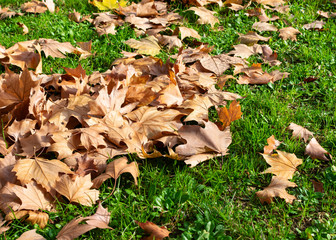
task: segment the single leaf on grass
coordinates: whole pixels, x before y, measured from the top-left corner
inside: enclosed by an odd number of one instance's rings
[[[282,0],[253,0],[259,4],[268,5],[275,7],[282,5],[284,5],[286,2]]]
[[[264,147],[264,154],[272,154],[274,149],[275,151],[277,148],[282,142],[279,141],[275,139],[274,135],[273,135],[267,139],[267,141],[268,145]]]
[[[322,29],[323,27],[326,23],[322,21],[314,21],[314,22],[307,24],[303,25],[303,28],[308,29],[306,30],[313,29]]]
[[[18,211],[13,212],[13,211],[6,215],[6,219],[8,220],[21,219],[25,219],[25,221],[30,223],[33,224],[38,224],[41,229],[42,227],[42,229],[47,225],[49,220],[49,216],[47,213],[40,211],[22,210]],[[28,215],[28,218],[25,217]]]
[[[28,27],[24,24],[20,22],[16,23],[18,24],[20,28],[22,28],[23,32],[23,36],[24,35],[29,33],[29,31]]]
[[[243,34],[239,34],[238,42],[240,42],[240,44],[244,44],[251,45],[258,43],[258,41],[267,41],[272,37],[265,37],[261,36],[255,32],[251,31],[247,32],[249,33]]]
[[[297,41],[296,35],[301,33],[300,31],[292,27],[284,27],[286,28],[279,29],[280,34],[278,35],[284,40],[285,40],[289,39],[293,41]]]
[[[12,185],[12,191],[17,195],[15,196],[19,197],[22,203],[20,206],[19,210],[46,210],[50,211],[53,207],[53,203],[52,205],[53,200],[54,200],[50,194],[45,192],[44,189],[39,186],[34,182],[29,182],[31,183],[26,184],[26,188],[16,185]]]
[[[32,229],[34,230],[30,230],[25,232],[18,238],[16,239],[19,240],[45,240],[45,238],[39,234],[36,233],[36,229]]]
[[[55,187],[56,182],[59,178],[59,173],[64,173],[71,174],[72,172],[66,164],[58,160],[47,160],[39,158],[34,159],[26,159],[18,160],[13,169],[16,174],[17,178],[21,181],[22,184],[26,184],[32,181],[32,179],[35,179],[37,183],[41,184],[44,188],[48,191]]]
[[[258,197],[261,202],[262,203],[267,202],[265,203],[270,203],[272,202],[274,197],[279,197],[284,199],[288,203],[292,203],[296,198],[296,197],[287,193],[286,190],[287,187],[296,187],[297,185],[293,182],[291,182],[286,179],[280,177],[274,176],[273,176],[272,180],[269,186],[264,189],[264,190],[256,192],[257,197]]]
[[[333,159],[332,158],[331,154],[326,151],[317,141],[315,138],[312,138],[309,143],[306,147],[305,151],[305,155],[309,155],[312,159],[316,159],[328,161]],[[326,154],[328,155],[330,159],[328,159],[328,157],[324,154]]]
[[[90,175],[86,175],[83,177],[76,176],[74,180],[73,181],[69,175],[63,175],[60,179],[56,184],[55,188],[57,192],[64,196],[71,202],[76,202],[86,206],[92,206],[98,199],[99,195],[99,191],[94,189],[89,189],[91,188],[93,184],[91,181],[91,177]]]
[[[36,13],[43,13],[47,11],[48,9],[47,5],[44,3],[36,0],[32,0],[34,1],[27,2],[21,5],[21,9],[23,12]]]
[[[181,42],[184,38],[188,37],[192,37],[195,38],[199,40],[201,39],[201,37],[196,30],[190,28],[184,27],[179,27],[178,29],[181,34]]]
[[[231,122],[232,122],[241,118],[242,113],[241,110],[241,106],[240,106],[238,101],[234,100],[230,105],[229,108],[223,107],[225,108],[220,108],[219,112],[218,113],[219,120],[221,123],[220,127],[219,128],[220,130],[224,130],[226,127],[230,126]]]
[[[291,179],[296,171],[296,167],[302,164],[302,159],[297,158],[295,154],[293,154],[277,150],[276,150],[278,154],[274,154],[270,155],[266,154],[261,154],[269,165],[271,165],[271,167],[270,167],[263,172],[263,174],[268,173],[272,173],[281,178],[286,179]]]
[[[311,132],[305,128],[301,126],[294,123],[290,123],[290,124],[287,129],[292,130],[293,130],[292,136],[294,137],[292,138],[303,139],[305,143],[306,142],[307,142],[310,137],[313,137],[313,132]]]
[[[251,56],[256,54],[261,53],[261,49],[259,44],[255,44],[252,46],[248,46],[245,44],[237,44],[239,45],[234,45],[234,50],[233,50],[228,53],[229,55],[234,54],[235,57],[247,58]]]
[[[319,192],[324,193],[325,191],[323,185],[323,183],[318,181],[316,181],[312,179],[311,178],[312,185],[313,183],[314,191],[315,192]]]
[[[56,237],[56,239],[61,240],[72,240],[89,231],[95,228],[108,229],[112,229],[108,226],[110,218],[110,214],[106,209],[102,207],[101,203],[99,203],[96,213],[91,216],[87,217],[82,217],[76,218],[71,221],[61,229],[61,230]]]
[[[106,172],[102,174],[93,180],[93,187],[95,188],[99,188],[103,182],[110,178],[114,178],[116,184],[116,182],[120,175],[124,173],[129,173],[133,176],[135,184],[136,185],[138,184],[137,179],[139,175],[139,171],[138,166],[136,162],[127,163],[128,161],[126,157],[122,157],[113,161],[106,166]]]
[[[262,22],[255,22],[252,26],[252,28],[260,32],[267,31],[276,31],[279,29],[273,25],[268,23]]]
[[[161,240],[166,237],[169,237],[170,232],[164,226],[160,227],[153,223],[148,221],[144,223],[136,221],[135,221],[143,230],[149,234],[150,234],[150,236],[142,238],[144,240]]]
[[[134,39],[130,39],[125,42],[128,45],[132,48],[133,48],[137,49],[137,53],[141,54],[145,54],[154,56],[160,53],[161,48],[158,43],[158,39],[153,36],[149,36],[149,37],[144,38],[139,41],[138,41]]]
[[[214,27],[216,23],[220,23],[219,22],[218,18],[214,16],[215,12],[209,10],[203,7],[192,7],[188,9],[191,10],[195,12],[195,14],[199,16],[199,18],[197,21],[197,23],[202,24],[210,24],[212,28]]]

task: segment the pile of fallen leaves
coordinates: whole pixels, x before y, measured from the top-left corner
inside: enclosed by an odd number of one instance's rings
[[[222,75],[227,69],[234,68],[234,75],[239,75],[237,84],[264,84],[286,78],[289,74],[276,70],[269,73],[262,70],[262,64],[279,65],[276,53],[267,45],[258,45],[258,41],[270,40],[252,31],[239,37],[239,42],[230,53],[213,56],[211,47],[196,41],[197,48],[183,47],[183,39],[190,37],[200,40],[200,36],[195,30],[183,26],[183,18],[175,12],[168,12],[166,2],[146,0],[126,6],[125,1],[92,1],[93,4],[103,10],[116,8],[114,13],[104,12],[94,14],[94,20],[87,16],[82,17],[75,11],[68,16],[77,22],[90,21],[96,28],[98,34],[116,34],[116,27],[127,23],[131,24],[139,36],[146,34],[141,40],[130,39],[125,43],[138,51],[134,53],[123,52],[124,58],[114,60],[112,69],[104,73],[96,72],[88,76],[80,64],[76,69],[64,68],[65,74],[46,75],[42,73],[42,53],[47,57],[64,58],[66,53],[78,54],[83,58],[91,55],[91,42],[80,43],[75,47],[66,42],[61,43],[51,39],[40,39],[17,43],[8,49],[0,45],[0,62],[6,69],[0,78],[0,110],[3,133],[0,139],[0,153],[5,157],[0,160],[0,209],[6,214],[5,220],[24,219],[43,228],[49,223],[48,212],[55,211],[55,203],[60,200],[92,207],[99,199],[99,188],[104,181],[110,178],[116,179],[123,173],[131,173],[136,185],[139,172],[136,162],[129,163],[125,155],[135,153],[141,158],[166,157],[184,161],[192,167],[213,157],[226,155],[231,142],[230,123],[242,117],[238,99],[242,99],[239,95],[221,90],[228,79],[237,79],[233,75]],[[72,239],[94,228],[109,228],[109,213],[100,205],[93,216],[76,218],[63,228],[58,235],[57,239]],[[262,201],[270,202],[273,196],[280,196],[291,202],[294,198],[283,193],[285,187],[296,185],[288,181],[296,170],[266,170],[277,175],[268,188],[257,194]],[[189,9],[199,16],[198,23],[214,25],[219,22],[212,12],[203,6],[211,3],[226,4],[233,10],[245,9],[249,4],[243,6],[241,1],[215,1],[195,0],[184,3],[196,5]],[[260,20],[252,26],[258,31],[278,31],[277,27],[265,22],[277,20],[274,16],[269,18],[261,7],[247,11],[249,16],[258,16]],[[33,1],[22,5],[22,12],[41,13],[48,10],[54,12],[56,7],[51,0],[43,2]],[[292,159],[294,169],[302,162],[293,155],[279,151],[277,156],[270,154],[276,146],[263,155],[271,166],[280,159]],[[160,59],[155,57],[165,45],[170,48],[178,47],[180,51],[165,63]],[[169,232],[150,223],[138,223],[159,239],[168,236]],[[259,1],[265,8],[284,13],[289,9],[282,1]],[[291,27],[279,29],[281,38],[295,41],[299,32]],[[246,57],[260,54],[263,63],[249,66]],[[209,122],[208,113],[210,107],[218,111],[218,122]],[[0,8],[2,18],[22,14]],[[22,70],[17,73],[8,69],[13,64]],[[26,233],[25,240],[37,233],[33,230]],[[282,189],[274,192],[274,187],[280,184]],[[173,24],[179,25],[174,31],[169,28]],[[107,160],[120,157],[107,164]],[[6,231],[8,227],[1,227],[0,231]],[[6,223],[1,219],[0,226]]]

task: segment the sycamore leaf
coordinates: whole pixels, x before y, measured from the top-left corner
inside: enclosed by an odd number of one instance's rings
[[[295,154],[293,154],[277,150],[276,150],[278,154],[269,155],[267,154],[261,154],[269,165],[271,165],[271,167],[267,169],[263,172],[263,174],[268,173],[272,173],[281,178],[286,179],[291,179],[296,171],[296,167],[302,164],[302,159],[297,158]]]
[[[181,115],[180,111],[173,109],[168,109],[161,111],[157,110],[157,107],[152,107],[144,106],[131,112],[126,115],[129,119],[133,121],[131,127],[140,134],[144,134],[149,139],[154,139],[160,137],[166,133],[173,133],[176,129],[179,122],[179,118]]]
[[[256,44],[255,44],[252,46],[248,46],[245,44],[237,44],[239,45],[234,45],[234,50],[233,50],[228,53],[229,55],[234,54],[235,57],[247,58],[251,56],[256,54],[261,53],[260,45]]]
[[[30,230],[25,232],[18,238],[16,239],[19,240],[45,240],[45,238],[39,234],[36,233],[36,229],[32,229],[34,230]]]
[[[273,135],[267,139],[267,141],[268,145],[264,147],[264,154],[272,154],[274,149],[275,151],[277,148],[282,142],[279,141],[275,139],[274,135]]]
[[[255,44],[259,41],[267,41],[272,37],[264,37],[257,34],[256,32],[251,31],[245,34],[239,34],[238,42],[240,42],[240,44],[246,44],[251,45]]]
[[[93,184],[91,181],[91,177],[90,175],[86,175],[83,177],[76,176],[73,181],[69,175],[63,175],[60,179],[56,184],[55,188],[57,192],[64,196],[71,202],[76,202],[86,206],[92,206],[98,199],[99,195],[99,191],[94,189],[89,189],[91,188]]]
[[[159,240],[163,240],[163,238],[168,237],[169,237],[170,232],[164,226],[160,227],[153,223],[148,221],[144,223],[136,221],[135,221],[143,230],[149,234],[151,235],[149,236],[141,239],[147,240],[145,239],[150,240],[154,239]]]
[[[281,5],[285,4],[285,1],[281,0],[253,0],[259,4],[268,5],[275,7]]]
[[[19,209],[20,210],[47,210],[49,211],[53,208],[52,203],[54,199],[49,194],[44,191],[44,189],[39,186],[34,182],[29,182],[31,183],[26,184],[26,188],[17,185],[13,185],[12,190],[20,199],[22,203]]]
[[[219,112],[218,113],[219,120],[222,124],[220,128],[222,130],[223,130],[227,127],[230,126],[231,122],[232,122],[241,118],[242,113],[241,111],[241,107],[237,101],[235,100],[230,104],[229,108],[223,107],[225,108],[220,108]]]
[[[47,5],[44,3],[36,0],[32,0],[34,1],[27,2],[23,4],[22,3],[21,9],[22,11],[32,13],[43,13],[47,11],[48,9]]]
[[[89,3],[93,4],[95,6],[100,10],[105,10],[116,9],[120,7],[125,7],[127,5],[127,1],[125,0],[93,0],[91,3],[89,0]]]
[[[310,137],[313,137],[313,132],[311,132],[305,128],[301,126],[294,123],[290,123],[290,124],[287,129],[292,130],[293,130],[293,135],[292,133],[293,138],[302,139],[304,139],[304,142],[307,142]]]
[[[16,160],[15,156],[11,153],[9,154],[7,154],[4,158],[0,158],[0,189],[7,183],[13,183],[16,181],[16,177],[14,172],[12,172],[14,166],[16,162]]]
[[[276,27],[273,25],[268,23],[262,22],[255,22],[252,26],[252,28],[260,32],[265,31],[277,31],[277,27]]]
[[[230,64],[222,58],[221,57],[220,55],[216,56],[208,56],[201,59],[200,62],[203,67],[208,70],[215,73],[218,77],[219,76],[225,72],[226,70],[230,68]]]
[[[214,27],[216,23],[220,23],[219,22],[218,18],[214,16],[215,12],[209,10],[203,7],[192,7],[188,9],[191,10],[195,12],[195,14],[199,16],[199,18],[197,21],[197,23],[202,24],[210,24],[212,28]]]
[[[61,240],[70,240],[74,239],[87,232],[95,228],[108,229],[112,229],[108,226],[110,219],[110,214],[106,209],[102,207],[101,203],[99,203],[96,213],[91,216],[86,217],[82,217],[76,218],[71,221],[61,229],[61,230],[56,237],[56,239]]]
[[[309,143],[306,147],[305,152],[305,154],[310,156],[313,159],[318,159],[328,161],[333,158],[332,157],[331,154],[326,151],[317,141],[316,138],[312,138]],[[327,158],[325,154],[327,154],[328,155],[330,159]]]
[[[262,203],[267,202],[265,203],[270,203],[272,202],[274,197],[279,197],[284,199],[288,203],[292,203],[296,198],[296,197],[287,193],[286,190],[287,187],[296,187],[297,185],[293,182],[291,182],[286,179],[280,178],[282,177],[273,176],[272,180],[269,186],[267,187],[263,190],[256,193],[257,196],[261,202]]]
[[[195,154],[206,153],[212,152],[217,153],[224,155],[228,154],[228,147],[231,143],[232,139],[231,137],[230,128],[228,127],[223,131],[219,130],[216,124],[209,121],[210,122],[205,122],[205,127],[203,128],[197,125],[185,125],[180,128],[178,132],[182,138],[186,140],[186,144],[177,146],[176,149],[176,153],[185,156],[190,156]]]
[[[29,222],[32,224],[38,224],[40,228],[44,228],[48,223],[49,219],[49,215],[47,213],[40,211],[23,210],[12,212],[11,212],[5,216],[7,220],[20,219],[25,218],[25,221]],[[28,218],[25,217],[28,215]]]
[[[296,35],[301,33],[300,31],[292,27],[286,27],[279,30],[280,33],[279,36],[284,40],[285,40],[289,39],[293,41],[297,41]]]
[[[6,231],[10,229],[10,227],[6,226],[2,226],[4,225],[6,221],[3,219],[2,215],[0,215],[0,234],[2,234]]]
[[[41,184],[44,188],[48,191],[55,187],[56,182],[59,178],[59,173],[65,173],[70,174],[72,173],[68,166],[64,163],[58,160],[47,160],[39,158],[34,159],[26,159],[18,160],[13,169],[16,173],[17,178],[22,182],[20,183],[26,184],[32,181],[32,179],[35,179],[37,183]]]
[[[187,109],[191,109],[193,110],[187,117],[184,121],[193,121],[193,120],[198,122],[201,123],[205,120],[208,120],[208,112],[210,107],[214,105],[208,96],[205,96],[195,95],[193,99],[192,99],[187,100],[179,107]]]
[[[128,172],[134,177],[135,185],[139,184],[137,182],[137,178],[139,175],[139,171],[138,166],[136,162],[127,163],[128,161],[126,157],[122,157],[113,161],[106,166],[106,170],[104,174],[102,174],[93,180],[93,187],[95,188],[99,188],[103,182],[110,178],[112,178],[116,181],[119,177],[122,174]]]
[[[303,29],[304,28],[309,30],[310,29],[322,29],[323,27],[326,23],[322,21],[314,21],[314,22],[307,24],[303,25]]]
[[[201,37],[196,30],[190,28],[184,27],[180,27],[178,28],[180,33],[181,33],[181,42],[184,38],[188,37],[192,37],[195,38],[199,40],[201,39]]]
[[[158,43],[158,39],[153,36],[149,36],[149,37],[144,38],[139,41],[138,41],[134,39],[130,39],[125,42],[127,44],[132,48],[133,48],[137,49],[137,53],[141,54],[145,54],[154,56],[160,53],[161,48]]]

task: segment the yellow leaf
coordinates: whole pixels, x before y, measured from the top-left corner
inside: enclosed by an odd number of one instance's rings
[[[127,1],[123,0],[118,1],[116,0],[105,0],[101,1],[97,0],[93,0],[92,2],[89,2],[94,5],[100,10],[106,10],[119,8],[119,6],[121,7],[125,7],[127,3]]]
[[[138,41],[134,39],[130,39],[125,42],[127,44],[132,48],[135,48],[139,54],[145,54],[154,56],[160,53],[160,46],[158,45],[158,41],[154,36],[151,36],[144,38],[139,41]]]

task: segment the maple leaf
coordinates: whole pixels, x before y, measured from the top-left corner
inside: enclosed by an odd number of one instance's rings
[[[219,22],[218,18],[214,16],[214,14],[215,12],[209,10],[203,7],[192,7],[188,10],[194,11],[197,16],[198,14],[199,18],[197,21],[197,23],[202,24],[210,24],[212,28],[214,27],[216,23],[220,23]]]
[[[244,34],[239,34],[238,42],[240,42],[242,44],[255,44],[259,41],[267,41],[271,38],[269,37],[265,37],[258,35],[256,32],[250,31],[248,33]]]
[[[292,130],[293,130],[293,132],[292,136],[295,138],[300,139],[304,139],[304,142],[307,142],[310,137],[313,137],[313,132],[311,132],[305,128],[301,126],[294,123],[290,123],[290,124],[287,129]]]
[[[34,182],[29,182],[31,183],[26,184],[26,188],[16,185],[12,185],[12,190],[19,199],[20,197],[21,203],[19,210],[46,210],[50,211],[53,207],[52,203],[54,199],[39,186]]]
[[[178,132],[182,138],[186,140],[187,144],[176,146],[176,153],[186,156],[190,156],[196,154],[213,152],[222,154],[223,155],[227,155],[228,147],[231,143],[232,139],[231,137],[230,128],[228,127],[223,131],[219,130],[216,124],[211,122],[205,122],[205,127],[203,128],[197,125],[185,125],[180,128]]]
[[[188,37],[192,37],[195,38],[199,40],[201,39],[201,37],[196,30],[190,28],[184,27],[179,27],[178,29],[181,35],[181,42],[184,38]]]
[[[186,100],[180,107],[183,108],[187,109],[191,109],[193,110],[187,117],[184,121],[193,121],[193,120],[198,122],[201,123],[205,120],[208,120],[208,109],[214,105],[210,100],[209,96],[205,96],[195,95],[193,99]]]
[[[127,1],[123,0],[92,0],[94,1],[88,1],[95,6],[100,10],[103,10],[116,9],[120,7],[123,7],[127,5]]]
[[[139,173],[138,166],[136,162],[127,163],[128,161],[126,157],[122,157],[113,161],[106,166],[106,170],[104,174],[102,174],[93,180],[93,187],[95,188],[99,188],[103,182],[110,178],[112,178],[115,180],[115,184],[120,175],[127,172],[130,173],[133,177],[136,185],[138,184],[137,179],[139,175]]]
[[[259,31],[259,32],[266,31],[277,31],[277,28],[273,25],[268,23],[262,22],[255,22],[252,26],[252,28]]]
[[[307,24],[303,25],[302,27],[309,30],[310,29],[322,29],[323,27],[326,23],[322,21],[314,21],[314,22]]]
[[[276,150],[278,154],[269,155],[267,154],[261,154],[269,165],[271,165],[271,167],[267,169],[263,172],[263,174],[268,173],[272,173],[281,178],[286,179],[291,179],[296,171],[296,167],[302,164],[302,159],[297,158],[295,154],[293,154],[277,150]]]
[[[212,57],[213,56],[209,56],[205,57],[200,61],[201,64],[204,68],[213,72],[218,76],[219,76],[225,72],[226,70],[230,68],[230,64],[228,64],[224,59],[224,62],[220,55]]]
[[[132,48],[133,48],[137,49],[137,53],[141,54],[145,54],[154,56],[160,53],[161,48],[158,44],[158,39],[153,36],[149,36],[149,37],[144,38],[139,41],[138,41],[134,39],[130,39],[124,42],[128,45]]]
[[[239,45],[234,45],[234,50],[233,50],[228,53],[229,55],[234,54],[234,56],[238,56],[242,58],[247,58],[251,56],[256,54],[261,53],[260,45],[256,44],[255,44],[252,46],[248,46],[245,44],[237,44]]]
[[[16,239],[18,240],[45,240],[45,238],[39,234],[36,233],[36,229],[31,230],[27,231],[22,234],[21,234],[19,238]]]
[[[96,213],[91,216],[86,217],[82,217],[76,218],[69,222],[68,224],[63,227],[56,237],[56,239],[61,240],[72,240],[89,231],[96,228],[106,229],[111,229],[108,225],[110,218],[110,214],[106,209],[102,207],[101,203],[99,203]]]
[[[89,189],[91,188],[93,184],[91,181],[91,177],[90,175],[86,175],[83,177],[76,176],[74,180],[73,181],[69,175],[63,175],[60,179],[56,184],[55,188],[57,192],[64,196],[71,202],[76,202],[86,206],[92,206],[98,199],[99,191],[94,189]]]
[[[136,221],[135,221],[144,231],[150,234],[150,236],[141,239],[146,240],[152,240],[154,239],[159,240],[163,240],[163,238],[168,237],[169,237],[170,232],[164,226],[160,227],[153,223],[148,221],[144,223]]]
[[[274,149],[275,151],[277,148],[282,142],[279,141],[275,139],[274,135],[273,135],[267,139],[267,141],[268,145],[264,147],[264,154],[272,154]]]
[[[278,35],[284,40],[285,40],[289,39],[293,41],[297,41],[296,35],[301,33],[300,31],[292,27],[284,27],[286,28],[279,29],[280,34]]]
[[[26,159],[18,160],[14,166],[13,170],[16,174],[17,178],[22,182],[20,183],[26,184],[32,181],[32,179],[35,179],[37,183],[41,184],[44,188],[48,191],[55,187],[56,182],[59,178],[59,173],[66,173],[70,174],[72,173],[68,166],[64,163],[58,160],[47,160],[39,158],[33,159]]]
[[[179,117],[182,115],[180,111],[173,109],[168,109],[161,111],[157,110],[157,108],[153,107],[143,106],[131,112],[126,115],[129,119],[133,121],[131,127],[140,134],[144,134],[149,139],[154,139],[159,137],[167,133],[173,133],[177,128],[179,122]]]
[[[292,203],[296,198],[296,197],[287,193],[285,189],[288,187],[296,187],[297,185],[293,182],[291,182],[286,179],[280,177],[274,176],[273,175],[270,185],[263,190],[261,191],[256,192],[257,197],[258,197],[261,202],[262,203],[267,202],[265,203],[270,203],[273,201],[273,197],[279,197],[284,199],[288,203]]]
[[[231,122],[232,122],[241,118],[242,113],[241,111],[241,107],[237,101],[235,100],[230,104],[229,108],[220,108],[219,112],[218,113],[219,120],[222,124],[220,127],[221,130],[223,130],[227,127],[230,126]]]
[[[313,137],[310,141],[308,145],[307,145],[305,150],[305,154],[310,156],[313,159],[318,159],[328,161],[333,158],[332,157],[331,154],[326,151],[317,141],[316,138]],[[327,158],[325,154],[327,154],[328,155],[330,159]]]
[[[0,109],[5,109],[3,108],[14,106],[12,105],[22,104],[29,99],[31,89],[39,85],[39,81],[35,81],[35,77],[26,67],[19,76],[6,68],[6,72],[4,80],[1,82],[0,101]]]

